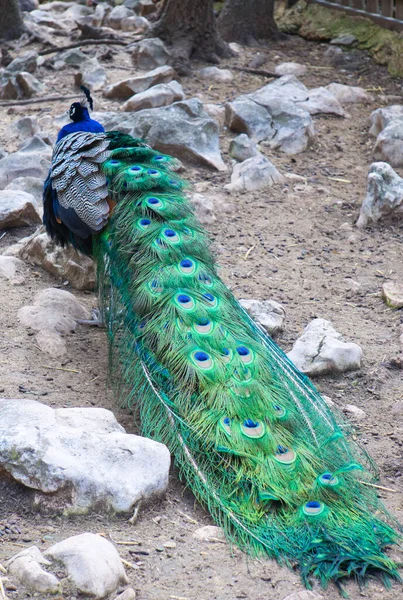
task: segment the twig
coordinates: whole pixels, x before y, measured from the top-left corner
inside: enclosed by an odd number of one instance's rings
[[[246,253],[245,253],[244,258],[245,262],[247,260],[251,252],[254,250],[255,246],[254,244],[251,248],[250,247]]]
[[[178,511],[178,513],[187,519],[190,523],[194,524],[198,524],[198,521],[197,521],[191,517],[181,511]]]
[[[23,100],[15,100],[8,102],[0,102],[0,107],[6,107],[18,105],[38,104],[44,102],[48,102],[59,101],[77,98],[77,94],[73,95],[57,96],[51,96],[39,98]]]
[[[350,184],[353,183],[349,180],[338,177],[328,177],[329,180],[337,182],[346,183]]]
[[[122,545],[130,546],[133,545],[140,545],[143,543],[139,541],[123,541],[113,540],[115,544]]]
[[[7,233],[8,232],[5,232],[0,236],[0,240],[3,239],[3,238]]]
[[[5,574],[7,574],[7,571],[5,567],[0,563],[0,571],[4,573]]]
[[[390,488],[378,485],[363,481],[359,481],[361,484],[379,489],[385,491],[391,492],[393,493],[397,493],[397,490]]]
[[[277,78],[281,77],[280,75],[273,72],[268,71],[259,69],[255,69],[247,67],[239,67],[233,66],[229,67],[229,66],[225,68],[230,68],[230,69],[244,72],[270,78]]]
[[[0,577],[0,598],[3,600],[7,600],[7,597],[6,597],[3,585],[3,578]]]
[[[121,562],[126,566],[134,570],[139,569],[140,567],[131,563],[128,561],[122,558],[121,557]]]
[[[74,369],[70,369],[61,367],[54,367],[46,365],[39,365],[43,368],[57,370],[69,372],[76,373],[80,373],[80,371]]]
[[[57,52],[65,51],[65,50],[77,48],[82,46],[97,45],[107,44],[112,45],[128,46],[130,42],[124,42],[120,40],[116,39],[110,39],[109,38],[96,40],[94,39],[85,40],[75,43],[60,47],[55,47],[40,51],[38,54],[42,56]]]

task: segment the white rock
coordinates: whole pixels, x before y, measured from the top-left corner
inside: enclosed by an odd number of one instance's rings
[[[308,111],[311,115],[320,114],[332,114],[343,117],[346,115],[340,102],[333,94],[333,93],[324,87],[320,87],[309,90],[309,97],[306,101],[298,103],[299,107]]]
[[[119,30],[123,28],[123,22],[130,17],[134,17],[135,15],[133,11],[128,8],[124,6],[115,6],[108,15],[107,20],[107,25],[114,29]]]
[[[222,528],[217,526],[211,526],[209,525],[201,527],[194,531],[192,537],[197,540],[209,542],[225,542],[226,540],[224,532]]]
[[[41,564],[49,566],[51,563],[45,559],[39,549],[35,546],[22,551],[10,559],[7,564],[9,573],[13,575],[27,588],[32,592],[49,594],[48,593],[54,594],[60,591],[60,584],[58,580],[53,574],[49,573],[42,568]]]
[[[224,83],[233,81],[234,77],[231,71],[227,69],[221,69],[214,66],[209,66],[211,67],[206,67],[198,71],[199,76],[204,79],[208,79],[211,81],[220,82]]]
[[[40,508],[51,507],[66,514],[81,514],[92,510],[107,512],[130,513],[138,502],[163,493],[167,487],[170,461],[169,451],[163,444],[141,437],[125,433],[111,412],[104,409],[92,408],[54,409],[32,400],[20,400],[0,399],[0,468],[20,483],[36,490],[35,501]]]
[[[148,70],[164,65],[166,65],[170,57],[170,53],[164,43],[158,38],[149,38],[143,40],[136,45],[133,51],[132,56],[134,63],[139,69]]]
[[[135,600],[136,598],[136,593],[134,589],[132,588],[128,588],[122,593],[115,597],[114,600]]]
[[[382,130],[389,125],[392,121],[399,121],[403,120],[403,105],[393,105],[384,108],[380,108],[372,112],[370,119],[371,123],[371,127],[369,133],[374,136],[377,137]]]
[[[344,412],[354,417],[358,420],[362,420],[366,417],[366,413],[363,410],[356,406],[351,404],[347,404],[343,409]]]
[[[44,554],[63,564],[67,571],[68,579],[84,594],[89,595],[97,600],[115,592],[120,586],[129,583],[118,552],[111,542],[100,536],[90,533],[84,533],[66,539],[52,546]]]
[[[185,96],[182,87],[178,82],[174,81],[166,84],[164,83],[156,85],[145,91],[136,94],[127,100],[123,105],[121,111],[139,111],[144,109],[161,107],[162,106],[167,106],[177,101],[185,99]]]
[[[333,373],[341,373],[346,371],[359,369],[361,365],[362,354],[362,350],[357,344],[343,341],[342,335],[335,330],[330,322],[324,319],[314,319],[305,329],[303,335],[297,340],[288,356],[300,371],[310,376],[315,376]]]
[[[23,117],[19,119],[13,123],[11,129],[16,132],[20,139],[25,139],[31,137],[39,132],[38,122],[36,117]]]
[[[403,308],[403,283],[398,281],[389,281],[382,284],[382,295],[387,305],[391,308],[398,309]]]
[[[24,177],[33,177],[45,179],[49,170],[50,160],[45,153],[39,153],[37,149],[32,149],[29,147],[14,153],[10,154],[6,157],[0,160],[0,190],[4,189],[10,182],[17,178]],[[2,206],[3,202],[0,202],[0,207]]]
[[[283,599],[284,600],[324,600],[324,597],[313,592],[308,590],[302,590],[304,591],[295,592]]]
[[[34,177],[20,177],[15,179],[5,187],[5,190],[16,190],[25,192],[32,195],[36,199],[37,203],[37,209],[40,216],[42,216],[43,212],[42,198],[43,190],[43,185],[44,183],[42,179]]]
[[[25,283],[24,270],[24,263],[20,260],[14,257],[8,256],[0,256],[0,277],[8,280],[14,285],[21,285]]]
[[[229,148],[229,153],[231,157],[240,162],[242,162],[254,156],[258,153],[255,141],[251,139],[245,134],[241,134],[234,138],[231,142]]]
[[[232,51],[233,52],[237,55],[241,55],[244,52],[243,47],[239,44],[235,42],[231,42],[230,44],[229,42],[229,46]]]
[[[331,83],[326,86],[326,89],[330,91],[342,105],[352,103],[362,103],[367,104],[373,102],[374,100],[373,96],[360,87],[354,86],[345,85],[337,83]]]
[[[375,159],[380,161],[384,161],[388,163],[393,167],[399,167],[403,166],[403,119],[391,121],[379,134],[376,141],[373,154]]]
[[[403,206],[403,179],[394,171],[390,165],[385,162],[376,162],[371,165],[369,170],[367,186],[367,193],[360,210],[360,215],[356,225],[360,228],[365,228],[369,222],[376,222],[389,213]]]
[[[125,100],[136,94],[144,91],[160,83],[168,83],[174,79],[175,75],[174,69],[170,66],[164,65],[148,72],[144,74],[140,74],[134,77],[129,78],[110,85],[105,89],[104,94],[107,98],[116,98]]]
[[[251,317],[261,325],[270,335],[274,335],[283,329],[283,327],[285,316],[285,311],[282,305],[272,300],[265,300],[261,301],[252,299],[241,299],[239,302],[244,309],[249,313]]]
[[[151,25],[149,21],[145,17],[139,16],[131,16],[121,22],[121,29],[126,32],[131,31],[135,31],[136,33],[140,33],[145,32],[149,29]]]
[[[204,111],[217,122],[218,122],[220,126],[224,126],[225,116],[225,107],[221,105],[206,103],[208,104],[204,104]]]
[[[280,76],[289,75],[302,76],[306,74],[308,70],[306,66],[302,64],[293,62],[285,62],[280,64],[275,67],[275,73]]]
[[[98,62],[97,58],[88,58],[85,62],[81,64],[79,72],[75,74],[74,82],[77,87],[83,85],[88,87],[92,90],[99,90],[104,88],[107,80],[107,70]]]
[[[202,225],[208,225],[216,220],[216,217],[214,211],[214,206],[213,202],[211,198],[207,197],[200,193],[194,193],[191,199],[191,202],[195,210],[197,218]]]
[[[234,165],[233,171],[231,177],[231,183],[224,186],[224,189],[231,193],[234,192],[253,191],[270,187],[276,183],[281,183],[285,180],[273,164],[262,154],[258,154],[240,163]]]
[[[41,222],[36,200],[32,195],[22,191],[10,190],[2,190],[0,193],[0,229],[18,227],[37,224]]]

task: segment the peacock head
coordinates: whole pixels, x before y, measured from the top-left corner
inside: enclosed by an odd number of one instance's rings
[[[69,111],[69,116],[72,121],[76,123],[83,120],[87,117],[88,119],[88,106],[92,111],[93,107],[93,101],[89,89],[84,86],[81,86],[81,89],[84,93],[85,97],[79,102],[74,102],[70,107]]]

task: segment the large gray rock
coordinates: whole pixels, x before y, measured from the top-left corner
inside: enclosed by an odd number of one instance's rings
[[[219,126],[203,110],[203,105],[198,99],[191,99],[186,101],[178,102],[166,107],[142,110],[135,113],[93,113],[93,117],[102,123],[107,130],[115,129],[146,140],[149,144],[158,150],[189,162],[206,165],[221,171],[227,170],[219,149]]]
[[[38,122],[36,118],[37,117],[27,116],[19,119],[13,123],[11,129],[15,135],[16,132],[20,139],[26,139],[31,137],[39,132]]]
[[[346,115],[340,102],[330,90],[324,87],[320,87],[309,90],[309,98],[305,101],[298,104],[299,107],[308,111],[311,115],[320,114],[331,114],[342,117]]]
[[[403,105],[393,105],[391,106],[375,110],[371,115],[371,123],[370,134],[378,137],[374,147],[374,156],[376,160],[388,162],[392,167],[399,167],[403,165]]]
[[[25,588],[29,589],[32,593],[55,594],[61,591],[61,585],[57,578],[52,574],[43,569],[41,565],[50,566],[51,562],[44,558],[39,549],[35,546],[23,550],[9,560],[7,564],[9,573],[17,578]]]
[[[24,270],[24,263],[20,260],[15,257],[11,256],[6,256],[0,255],[0,279],[4,279],[8,280],[11,284],[16,285],[21,285],[25,283]]]
[[[135,45],[132,55],[133,62],[138,69],[147,70],[154,69],[159,66],[166,65],[170,58],[170,54],[164,43],[158,38],[149,38],[141,41]]]
[[[134,32],[138,34],[146,32],[150,28],[151,24],[145,17],[141,16],[132,16],[122,21],[121,27],[123,31],[128,32]]]
[[[35,199],[37,203],[37,209],[41,217],[42,216],[43,210],[42,200],[43,188],[44,183],[42,179],[34,177],[20,177],[15,179],[10,183],[6,186],[5,190],[13,190],[22,191],[31,194]]]
[[[386,281],[382,286],[382,296],[386,304],[391,308],[395,309],[399,309],[403,308],[403,283],[399,281]]]
[[[36,79],[31,73],[22,71],[15,74],[4,73],[0,80],[0,98],[4,100],[9,100],[29,98],[36,94],[41,93],[45,89],[43,84]]]
[[[99,90],[104,88],[107,80],[107,74],[106,70],[98,61],[95,57],[87,59],[84,63],[81,64],[79,72],[75,74],[75,85],[79,87],[79,86],[83,85],[92,90]]]
[[[32,195],[22,191],[10,190],[4,190],[0,192],[0,229],[18,227],[37,224],[41,222],[36,199]]]
[[[130,513],[140,501],[162,494],[167,488],[170,462],[170,453],[164,445],[149,439],[129,434],[120,426],[112,412],[102,408],[81,408],[53,409],[33,400],[19,399],[0,399],[0,469],[22,484],[36,491],[35,500],[38,507],[51,507],[66,514],[80,514],[93,510],[104,512]],[[98,560],[93,560],[93,569],[98,564]],[[50,556],[55,556],[55,552],[50,552]],[[87,570],[93,572],[88,564]]]
[[[371,113],[370,121],[371,123],[371,127],[369,133],[374,136],[377,137],[382,130],[394,121],[399,121],[403,120],[403,105],[390,105],[392,106],[377,109]]]
[[[299,370],[311,377],[316,376],[335,373],[341,373],[347,371],[360,369],[361,364],[362,354],[362,350],[357,344],[344,341],[342,335],[335,330],[330,322],[324,319],[314,319],[305,329],[303,335],[295,342],[291,351],[288,355],[289,359],[294,363]]]
[[[134,12],[125,6],[115,6],[111,11],[108,16],[106,20],[106,24],[113,29],[120,30],[122,29],[123,22],[130,17],[134,17]]]
[[[275,67],[275,73],[280,76],[289,75],[293,75],[297,77],[302,76],[306,74],[308,70],[307,66],[299,63],[291,62],[285,62],[281,63]]]
[[[241,162],[256,155],[257,153],[257,149],[255,141],[251,139],[245,134],[241,134],[234,138],[231,142],[229,148],[229,153],[231,157],[240,162]]]
[[[231,71],[227,69],[221,69],[215,66],[210,66],[199,70],[198,74],[201,78],[220,83],[228,83],[233,81],[234,77]]]
[[[234,132],[245,133],[258,142],[263,140],[272,139],[276,134],[276,128],[271,116],[268,112],[265,107],[260,106],[251,99],[246,96],[241,96],[230,102],[225,105],[225,125]]]
[[[266,300],[260,301],[253,299],[241,299],[239,302],[244,309],[249,313],[251,317],[265,329],[270,335],[274,335],[283,330],[285,315],[285,311],[282,305],[272,300]]]
[[[118,552],[111,542],[98,535],[89,532],[70,537],[52,546],[46,551],[45,555],[62,564],[66,568],[68,578],[77,588],[81,592],[98,600],[102,599],[117,591],[119,587],[128,583],[128,579],[125,572]]]
[[[122,107],[122,111],[137,111],[149,108],[155,108],[169,105],[177,101],[184,100],[185,96],[181,85],[175,81],[168,83],[158,84],[147,90],[134,95],[125,102]]]
[[[66,50],[66,51],[58,55],[53,63],[54,70],[59,70],[67,66],[81,66],[90,58],[80,50],[76,48],[74,49]]]
[[[200,193],[196,193],[191,197],[190,201],[194,208],[196,216],[199,222],[203,225],[209,225],[217,219],[214,212],[214,205],[212,199]]]
[[[257,153],[256,155],[240,163],[235,164],[233,170],[231,177],[231,183],[224,186],[224,189],[230,192],[240,192],[260,190],[270,187],[276,183],[284,183],[284,178],[276,168],[264,155]]]
[[[37,10],[33,10],[30,14],[30,18],[38,25],[47,27],[53,29],[58,30],[62,30],[68,25],[67,21],[62,18],[52,14],[53,13],[49,11]],[[71,26],[74,21],[70,21]]]
[[[0,190],[2,190],[12,181],[18,178],[25,177],[33,177],[45,180],[50,166],[49,153],[50,148],[46,151],[38,152],[38,148],[34,148],[29,145],[15,153],[10,154],[6,157],[0,160]]]
[[[39,8],[39,1],[37,0],[18,0],[20,11],[25,12],[29,12],[31,11]]]
[[[356,225],[361,228],[365,227],[371,222],[376,222],[393,211],[403,208],[403,179],[394,171],[390,165],[385,162],[376,162],[371,165],[369,170],[367,186],[367,193],[362,205],[359,218]]]
[[[33,73],[36,71],[37,67],[38,53],[35,51],[29,51],[14,59],[6,68],[6,72],[12,74],[16,74],[22,72],[26,72]]]
[[[113,99],[119,99],[126,100],[135,94],[142,92],[160,83],[168,83],[173,80],[175,76],[175,70],[171,67],[166,65],[157,68],[146,73],[117,82],[107,87],[104,92],[105,97]]]

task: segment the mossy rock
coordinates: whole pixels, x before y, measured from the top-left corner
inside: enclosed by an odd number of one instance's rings
[[[382,28],[365,17],[355,17],[315,4],[308,4],[302,0],[277,19],[279,28],[284,32],[298,35],[310,40],[327,41],[345,34],[353,34],[357,40],[355,47],[368,52],[378,64],[387,65],[389,73],[393,76],[403,76],[403,38],[396,32]]]

